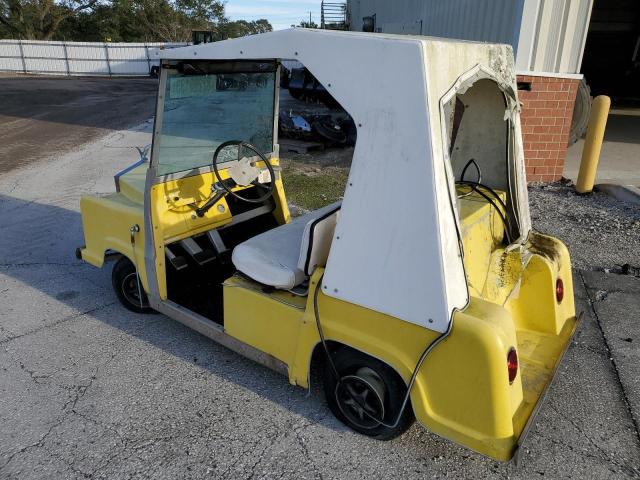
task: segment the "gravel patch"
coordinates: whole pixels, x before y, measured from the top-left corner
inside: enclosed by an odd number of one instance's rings
[[[574,268],[590,270],[616,270],[625,264],[640,266],[640,206],[620,201],[599,192],[583,195],[577,195],[572,184],[555,183],[553,184],[530,184],[529,189],[529,196],[532,221],[534,228],[542,232],[555,236],[563,241],[568,246]]]

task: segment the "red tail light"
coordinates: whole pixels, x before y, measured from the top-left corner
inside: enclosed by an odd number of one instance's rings
[[[507,366],[508,370],[509,384],[512,384],[516,377],[518,369],[518,359],[517,354],[515,348],[511,347],[508,353],[507,358]]]
[[[561,303],[563,299],[564,295],[564,287],[562,279],[558,278],[556,282],[555,295],[556,293],[556,299],[558,303]]]

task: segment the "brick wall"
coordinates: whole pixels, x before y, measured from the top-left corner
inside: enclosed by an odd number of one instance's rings
[[[523,103],[521,118],[527,180],[548,182],[559,180],[562,176],[575,99],[579,80],[575,79],[517,75],[517,82],[530,84],[530,91],[524,90],[518,90],[519,100]]]

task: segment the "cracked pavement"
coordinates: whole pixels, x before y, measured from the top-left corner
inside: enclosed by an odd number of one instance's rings
[[[640,310],[640,279],[595,271],[575,271],[576,307],[586,315],[524,446],[520,464],[495,462],[438,437],[416,425],[398,439],[383,443],[353,433],[332,417],[317,386],[309,392],[289,385],[286,379],[234,353],[163,315],[137,315],[119,306],[110,285],[110,264],[99,270],[75,260],[74,248],[82,243],[79,197],[85,193],[105,193],[113,190],[113,173],[138,159],[135,147],[149,142],[149,123],[128,130],[114,131],[81,148],[21,166],[0,177],[0,479],[63,478],[321,478],[369,478],[640,478],[640,349],[640,329],[636,313]]]

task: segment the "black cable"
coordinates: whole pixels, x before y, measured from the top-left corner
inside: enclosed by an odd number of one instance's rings
[[[505,230],[505,235],[509,244],[511,244],[510,223],[506,215],[507,209],[503,201],[493,189],[485,185],[476,183],[477,182],[464,181],[466,182],[456,182],[457,185],[462,185],[469,186],[472,190],[476,192],[494,207],[501,219]],[[504,209],[504,213],[489,196],[480,190],[481,187],[489,191],[498,201]]]
[[[476,159],[471,158],[467,163],[461,172],[460,181],[465,181],[465,175],[467,170],[470,165],[474,165],[476,169],[478,176],[478,178],[477,183],[481,184],[482,182],[482,173],[480,168],[478,164],[475,160]]]
[[[455,183],[458,185],[466,185],[471,187],[470,191],[467,193],[458,197],[459,198],[463,198],[469,195],[474,191],[475,191],[485,198],[499,212],[507,233],[507,238],[511,244],[510,237],[511,225],[509,220],[506,216],[508,211],[506,204],[497,193],[497,192],[490,187],[482,183],[482,173],[478,164],[472,157],[464,167],[461,173],[460,180]],[[504,209],[504,216],[493,202],[484,195],[475,187],[479,186],[489,191]],[[469,181],[465,180],[465,176],[468,166],[474,165],[478,174],[478,181]]]
[[[506,204],[494,189],[484,184],[472,181],[461,181],[456,182],[456,184],[463,185],[471,186],[474,191],[473,186],[484,188],[486,190],[497,200],[506,212],[507,208]]]
[[[500,203],[503,207],[506,213],[507,211],[507,206],[497,193],[490,187],[482,183],[482,173],[480,168],[478,164],[472,157],[467,163],[463,169],[460,176],[460,180],[456,182],[457,184],[474,185],[480,186],[484,188],[490,192]],[[469,181],[465,180],[465,175],[467,170],[470,165],[474,165],[478,174],[478,178],[477,181]]]
[[[418,361],[407,386],[407,391],[397,417],[393,423],[388,424],[367,412],[365,408],[351,393],[348,389],[344,389],[350,398],[362,409],[364,414],[381,425],[388,428],[395,428],[399,423],[409,400],[412,387],[415,382],[418,373],[427,355],[443,340],[450,334],[453,324],[453,316],[446,331],[434,339],[426,348],[421,355]],[[319,279],[314,294],[313,301],[314,315],[319,335],[328,361],[337,380],[337,387],[341,384],[342,379],[334,363],[324,335],[320,320],[318,308],[318,296],[321,289],[324,272]]]
[[[456,185],[465,185],[470,187],[470,191],[467,193],[459,196],[458,198],[463,198],[468,196],[475,191],[489,202],[497,211],[503,223],[505,230],[505,235],[510,245],[511,241],[510,235],[511,229],[511,225],[507,216],[508,212],[507,206],[500,196],[490,187],[482,183],[482,173],[478,164],[472,157],[466,164],[463,169],[460,176],[460,180],[456,182]],[[469,181],[465,180],[465,174],[470,165],[474,165],[478,175],[478,181]],[[478,187],[486,189],[500,204],[504,210],[504,214],[496,205],[487,195],[480,191]]]
[[[465,175],[467,170],[469,166],[473,164],[475,166],[478,176],[477,182],[480,183],[482,182],[482,173],[480,168],[478,164],[475,159],[471,158],[464,167],[461,173],[460,177],[460,181],[463,182],[465,181]],[[463,198],[468,196],[473,193],[473,189],[470,189],[470,191],[464,194],[458,196],[458,198]]]

